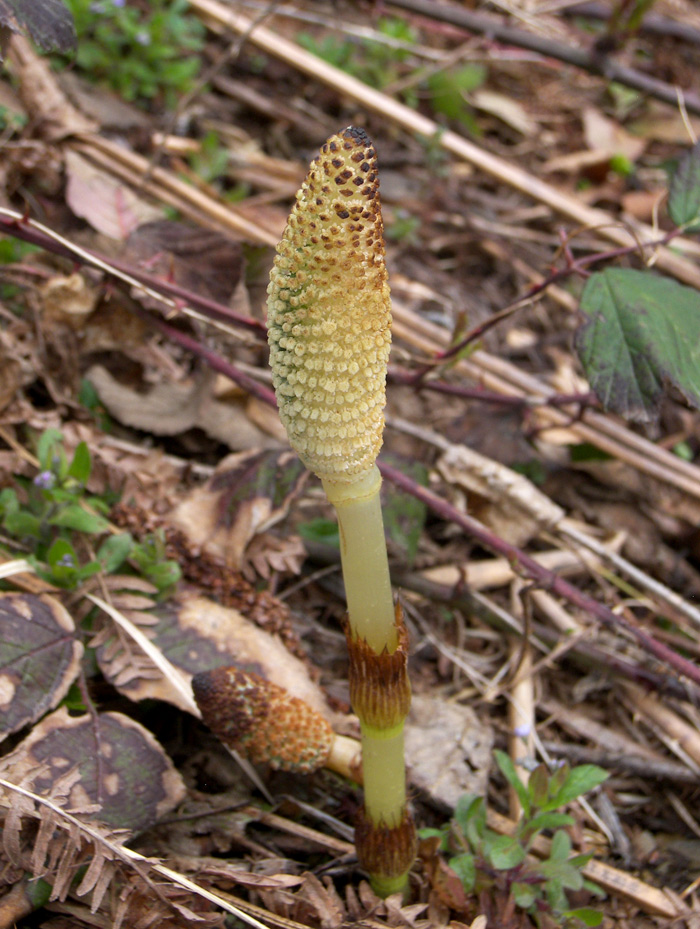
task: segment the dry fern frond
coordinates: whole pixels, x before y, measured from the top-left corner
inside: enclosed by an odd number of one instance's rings
[[[9,841],[9,847],[28,855],[25,866],[31,872],[31,849],[25,844],[24,819],[47,820],[60,835],[55,851],[48,847],[53,860],[57,860],[60,869],[64,854],[74,854],[74,862],[81,865],[96,858],[100,859],[91,870],[89,865],[79,888],[92,893],[93,912],[97,909],[113,879],[119,874],[125,875],[132,882],[136,880],[142,894],[145,888],[152,907],[154,895],[191,922],[202,918],[183,902],[169,898],[173,886],[192,894],[235,916],[255,929],[270,929],[266,925],[185,876],[119,843],[124,832],[109,830],[97,823],[82,821],[77,815],[62,808],[60,800],[36,794],[29,788],[0,777],[0,808],[7,811],[6,817],[18,812],[18,829],[8,838],[3,829],[3,843]],[[129,912],[129,906],[124,903],[124,895],[117,894],[121,899],[110,919],[111,929],[119,929]],[[73,776],[70,771],[66,776],[66,784],[61,783],[54,791],[66,797],[70,789],[66,786]],[[164,893],[163,884],[156,884],[150,876],[149,870],[170,882]],[[59,871],[50,874],[44,863],[44,873],[34,875],[52,882]],[[61,890],[64,895],[70,890],[71,882],[66,886],[61,880]],[[28,780],[33,780],[38,774],[33,772]],[[107,869],[113,869],[112,875]]]

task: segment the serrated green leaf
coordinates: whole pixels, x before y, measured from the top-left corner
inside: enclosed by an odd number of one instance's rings
[[[609,777],[608,772],[595,765],[580,765],[570,770],[566,779],[556,794],[552,799],[550,808],[561,807],[603,783]]]
[[[583,292],[580,307],[585,319],[575,335],[575,346],[591,386],[605,408],[634,420],[647,421],[652,418],[659,400],[669,385],[675,387],[692,406],[700,408],[700,292],[650,272],[616,268],[610,268],[589,277]]]
[[[684,156],[671,180],[669,188],[668,208],[669,214],[676,225],[681,226],[688,232],[700,232],[700,143],[696,143]]]
[[[517,795],[524,812],[525,816],[529,816],[531,812],[531,804],[530,795],[527,788],[518,776],[516,769],[510,757],[505,753],[499,750],[494,750],[494,756],[497,764],[502,773],[510,785],[515,791]]]
[[[450,858],[448,862],[449,866],[455,873],[459,879],[466,893],[472,892],[476,881],[476,865],[473,855],[465,853],[460,855]]]

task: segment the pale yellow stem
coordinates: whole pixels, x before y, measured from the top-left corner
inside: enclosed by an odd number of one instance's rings
[[[375,653],[380,654],[386,648],[390,654],[396,649],[398,642],[380,500],[381,475],[374,465],[369,472],[358,480],[344,484],[323,480],[323,487],[337,514],[340,533],[341,558],[350,627],[354,638],[364,640]]]

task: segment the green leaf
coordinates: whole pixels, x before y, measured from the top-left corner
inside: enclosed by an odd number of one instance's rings
[[[3,523],[4,527],[8,533],[16,538],[25,538],[29,537],[37,539],[41,536],[41,522],[39,518],[24,510],[20,510],[13,512],[8,512],[5,516]]]
[[[160,590],[158,591],[163,591],[175,584],[180,580],[182,573],[179,564],[174,561],[165,561],[143,569],[144,576]]]
[[[531,819],[527,821],[522,831],[523,836],[530,838],[535,834],[547,829],[555,829],[574,824],[574,818],[568,814],[554,811],[540,813]]]
[[[300,536],[307,541],[319,543],[326,545],[331,545],[336,548],[340,548],[340,541],[338,525],[336,521],[320,517],[298,525],[297,530]]]
[[[531,812],[531,802],[528,790],[519,777],[512,761],[507,754],[499,750],[494,750],[494,756],[500,770],[508,782],[515,791],[525,814],[525,816],[529,816]]]
[[[459,797],[455,808],[454,821],[462,835],[474,850],[480,849],[486,830],[486,806],[483,798],[472,794],[465,794]]]
[[[669,191],[668,208],[669,214],[676,225],[681,226],[688,232],[700,232],[700,143],[696,143],[684,156],[671,180]]]
[[[527,788],[533,808],[538,808],[545,804],[549,796],[550,774],[546,765],[540,764],[532,772],[528,781]]]
[[[565,805],[603,783],[609,777],[608,773],[598,766],[588,764],[575,767],[570,770],[568,776],[556,794],[548,805],[550,809]]]
[[[533,885],[513,882],[511,889],[515,903],[522,909],[527,910],[535,902],[538,897],[537,891]]]
[[[54,470],[54,454],[55,446],[60,445],[63,440],[63,435],[58,429],[49,428],[42,433],[38,440],[37,447],[37,455],[40,465],[40,470]]]
[[[121,533],[106,539],[97,552],[97,559],[100,562],[105,573],[112,573],[120,567],[129,555],[135,542],[129,533]]]
[[[580,920],[585,926],[592,927],[599,926],[603,920],[603,915],[601,912],[589,907],[583,907],[564,911],[561,915],[568,919]]]
[[[580,306],[585,319],[575,335],[575,346],[590,384],[605,408],[637,421],[647,421],[652,418],[659,400],[669,385],[675,387],[692,406],[700,407],[700,292],[650,272],[616,268],[610,268],[590,276],[584,289]]]
[[[550,855],[550,860],[558,859],[563,860],[567,859],[571,851],[572,846],[570,837],[565,831],[560,830],[555,833],[552,839]]]
[[[456,69],[438,71],[429,78],[428,84],[431,95],[431,104],[435,112],[443,115],[450,119],[468,123],[472,122],[471,114],[465,100],[465,95],[481,86],[486,78],[486,70],[481,64],[471,63]]]
[[[474,888],[476,880],[476,866],[474,856],[468,853],[464,853],[450,858],[448,862],[449,866],[455,873],[459,879],[466,893],[471,892]]]
[[[493,834],[489,839],[487,846],[485,845],[484,852],[492,866],[498,870],[508,870],[518,866],[525,858],[526,852],[518,838]]]
[[[98,514],[89,513],[78,504],[69,504],[58,511],[49,521],[52,525],[92,534],[100,534],[106,532],[109,527],[108,521]]]
[[[87,443],[83,441],[79,443],[75,450],[73,458],[68,470],[68,476],[73,478],[83,485],[87,484],[91,471],[91,458]]]

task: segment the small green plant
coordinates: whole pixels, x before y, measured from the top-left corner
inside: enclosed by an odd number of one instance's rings
[[[78,444],[70,461],[66,454],[61,433],[53,428],[42,433],[37,444],[38,472],[32,481],[18,481],[17,488],[4,488],[0,493],[0,524],[6,534],[29,552],[28,560],[40,577],[61,588],[74,589],[98,572],[114,573],[128,562],[163,593],[179,579],[180,573],[177,563],[166,559],[163,540],[150,535],[137,543],[129,533],[110,534],[107,514],[111,505],[105,498],[88,494],[86,488],[91,472],[91,456],[85,441]]]
[[[377,39],[353,39],[327,34],[320,38],[304,32],[297,36],[298,43],[322,59],[367,83],[380,89],[385,88],[404,75],[405,65],[411,54],[410,48],[418,39],[418,34],[410,24],[400,18],[384,17],[377,24]]]
[[[186,15],[188,5],[187,0],[153,0],[148,4],[141,5],[119,0],[66,0],[73,15],[78,36],[76,63],[91,80],[109,86],[127,100],[143,103],[159,102],[168,107],[174,106],[179,96],[189,91],[199,71],[205,34],[204,26],[194,17]]]
[[[421,838],[439,837],[442,850],[449,855],[448,864],[459,879],[466,893],[490,896],[499,909],[512,907],[525,912],[539,929],[600,925],[603,914],[589,907],[571,908],[567,893],[584,890],[597,895],[603,894],[596,885],[585,879],[582,869],[591,858],[590,854],[571,855],[572,845],[566,827],[574,824],[574,818],[560,809],[602,783],[609,775],[594,764],[570,768],[566,763],[552,772],[543,764],[534,769],[527,784],[520,778],[510,757],[497,750],[494,757],[502,773],[517,795],[523,812],[513,835],[501,835],[488,827],[485,800],[467,793],[458,801],[453,820],[440,829],[421,829]],[[538,860],[529,854],[536,840],[546,831],[553,831],[548,857]]]

